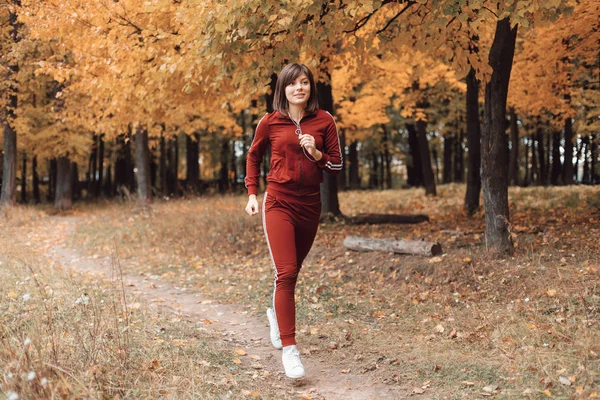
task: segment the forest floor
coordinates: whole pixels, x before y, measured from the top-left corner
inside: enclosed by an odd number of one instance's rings
[[[19,207],[6,212],[0,220],[0,360],[0,389],[20,398],[63,396],[150,398],[380,399],[419,398],[595,398],[600,390],[600,333],[598,317],[600,306],[600,194],[595,187],[521,188],[510,189],[511,234],[517,246],[515,256],[499,261],[485,253],[483,213],[468,219],[462,211],[464,185],[443,185],[435,198],[425,198],[422,190],[340,192],[341,210],[349,216],[363,212],[425,213],[431,221],[414,225],[349,225],[342,221],[322,224],[314,246],[301,271],[297,292],[297,339],[309,377],[295,383],[281,373],[280,352],[269,347],[265,310],[271,302],[273,272],[259,217],[251,218],[244,214],[245,196],[209,197],[156,201],[149,209],[139,210],[131,203],[78,204],[73,211],[55,215],[45,208]],[[441,243],[444,253],[439,257],[350,252],[341,245],[346,235],[422,239]]]

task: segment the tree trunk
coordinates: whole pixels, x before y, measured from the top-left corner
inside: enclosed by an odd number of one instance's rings
[[[37,171],[37,156],[34,156],[32,160],[32,184],[33,196],[33,200],[35,204],[39,204],[41,200],[40,196],[39,185],[39,177]]]
[[[524,159],[525,167],[524,178],[522,182],[523,187],[524,186],[528,186],[529,184],[529,140],[526,136],[524,139],[524,144],[525,148],[524,151],[525,161]]]
[[[452,164],[452,160],[454,147],[454,141],[455,137],[452,135],[448,135],[444,137],[444,145],[443,168],[443,183],[447,184],[452,182],[452,170],[453,172]]]
[[[530,141],[531,145],[531,169],[530,174],[531,172],[530,179],[529,179],[531,184],[535,184],[539,178],[538,179],[539,173],[538,165],[537,161],[536,142],[536,135],[531,135]]]
[[[71,174],[70,174],[72,182],[71,181],[72,199],[73,201],[81,199],[81,186],[79,180],[79,176],[78,167],[77,163],[73,162],[71,162]]]
[[[321,194],[321,201],[322,205],[321,218],[328,218],[342,215],[339,205],[337,179],[338,178],[324,171],[323,174],[323,181],[320,186]],[[327,111],[332,115],[334,115],[334,104],[331,84],[327,84],[323,82],[317,82],[317,90],[320,96],[321,103],[320,106],[323,110]],[[329,83],[330,81],[330,76],[327,70],[324,73]]]
[[[537,144],[538,148],[537,149],[537,154],[539,163],[539,167],[538,184],[541,185],[546,185],[547,179],[547,173],[545,156],[545,152],[544,137],[542,129],[541,124],[538,119],[537,134],[536,132]]]
[[[391,162],[391,157],[389,149],[390,145],[389,140],[389,136],[386,125],[381,123],[382,130],[383,160],[382,170],[384,177],[381,182],[385,182],[385,189],[392,189]]]
[[[96,179],[97,179],[96,175],[98,146],[97,135],[93,135],[92,147],[89,159],[88,176],[88,182],[87,193],[89,197],[95,197],[97,192],[96,187]]]
[[[590,143],[589,136],[584,136],[582,140],[583,142],[583,170],[582,183],[583,183],[587,184],[591,182],[590,175],[590,171],[588,155],[590,146]]]
[[[378,157],[379,171],[378,170],[379,174],[378,180],[379,184],[379,189],[383,190],[385,186],[385,169],[384,158],[383,153],[379,152],[377,156]]]
[[[221,144],[220,159],[220,166],[221,164],[219,175],[219,185],[218,183],[220,193],[225,193],[228,189],[228,177],[229,173],[228,168],[229,141],[223,137]]]
[[[421,168],[422,166],[424,184],[426,192],[426,196],[436,196],[436,186],[431,163],[431,160],[426,130],[426,123],[422,119],[416,122],[421,160]]]
[[[479,116],[479,87],[480,83],[477,79],[475,70],[472,68],[467,76],[466,113],[468,157],[467,184],[464,207],[467,215],[471,216],[479,209],[481,185],[481,126]]]
[[[115,188],[113,192],[118,193],[124,191],[131,192],[135,184],[134,179],[134,170],[131,153],[131,141],[123,135],[122,135],[117,138],[117,143],[119,147],[115,164],[114,181]]]
[[[434,256],[442,254],[442,248],[440,244],[435,242],[428,242],[417,240],[376,239],[353,236],[349,236],[345,238],[343,243],[346,248],[357,251],[377,251],[389,253],[404,254],[409,254],[427,256]]]
[[[72,206],[72,190],[71,163],[68,157],[63,156],[58,158],[56,165],[57,173],[54,205],[57,210],[69,210]]]
[[[440,181],[439,174],[439,159],[437,147],[433,146],[431,150],[431,156],[432,156],[435,169],[434,178],[435,182],[439,182]]]
[[[598,144],[595,138],[595,134],[591,134],[590,136],[591,144],[591,167],[590,165],[591,171],[591,183],[595,185],[598,181],[597,166],[598,148]]]
[[[378,185],[378,161],[376,152],[373,151],[371,154],[371,165],[369,179],[369,188],[372,189],[377,189]]]
[[[407,123],[406,128],[408,132],[409,153],[410,157],[407,161],[407,184],[411,187],[418,187],[423,185],[423,177],[421,157],[419,147],[419,141],[417,131],[414,124]]]
[[[236,145],[236,141],[232,139],[231,143],[230,162],[231,190],[231,191],[235,193],[237,189],[237,158],[235,152]]]
[[[358,225],[363,224],[415,224],[429,221],[429,216],[422,214],[406,214],[408,215],[400,214],[358,214],[350,219],[350,223]]]
[[[52,203],[55,199],[55,193],[57,181],[57,160],[54,158],[49,160],[48,165],[49,163],[48,170],[48,182],[47,201]]]
[[[163,133],[161,131],[160,142],[159,170],[160,191],[163,196],[168,196],[167,177],[167,166],[166,162],[167,156],[166,142]]]
[[[507,95],[514,54],[517,30],[517,26],[511,28],[510,19],[506,18],[497,22],[495,34],[489,57],[489,63],[492,68],[491,80],[486,84],[485,97],[484,128],[482,134],[482,183],[485,212],[485,238],[487,250],[492,253],[503,254],[513,254],[513,243],[509,231],[508,185],[506,174],[507,168],[505,123]]]
[[[570,117],[565,119],[565,125],[564,132],[565,136],[564,151],[563,181],[564,185],[572,185],[574,182],[573,155],[573,138],[572,121]]]
[[[26,153],[23,153],[22,159],[21,188],[21,202],[26,204],[27,200],[27,184],[26,186],[27,178],[27,157]]]
[[[16,180],[17,158],[17,143],[16,132],[11,124],[15,117],[15,111],[18,105],[16,76],[19,71],[19,66],[15,60],[11,60],[8,66],[7,72],[4,78],[4,83],[5,87],[3,92],[8,92],[8,104],[5,105],[4,130],[4,146],[3,169],[2,188],[0,196],[0,205],[7,205],[12,206],[16,204]],[[16,12],[10,10],[9,15],[10,35],[12,43],[16,43],[20,40],[18,36],[20,25],[18,21]],[[20,1],[12,1],[16,6],[20,6]],[[3,49],[3,53],[7,50],[8,49]]]
[[[13,110],[16,108],[17,99],[16,95],[11,95],[10,104],[6,113],[7,119],[4,123],[4,146],[3,169],[2,190],[0,198],[0,204],[12,206],[16,204],[16,180],[17,158],[17,153],[16,132],[10,124],[9,120],[15,119]]]
[[[553,136],[552,145],[552,157],[551,180],[551,184],[556,185],[561,184],[560,179],[562,175],[562,164],[560,158],[560,142],[561,138],[560,131],[556,131]]]
[[[360,189],[360,181],[359,168],[358,151],[357,147],[358,145],[358,141],[354,140],[349,147],[348,161],[349,165],[349,173],[350,189],[355,190]]]
[[[519,185],[518,179],[519,171],[518,165],[519,155],[519,133],[518,129],[517,116],[513,107],[510,107],[510,127],[511,143],[508,175],[509,181],[509,185]]]
[[[454,156],[455,160],[454,165],[455,169],[454,170],[454,181],[460,183],[464,182],[464,152],[463,147],[464,133],[462,129],[459,129],[456,142],[455,143],[455,149]]]
[[[97,165],[96,169],[98,178],[95,185],[96,191],[96,197],[100,197],[102,194],[103,183],[104,177],[104,162],[105,144],[103,138],[103,134],[97,136],[98,142],[98,148]]]
[[[242,155],[241,170],[243,181],[244,181],[247,174],[246,167],[246,162],[249,144],[248,141],[247,129],[246,128],[247,124],[245,110],[242,110],[240,113],[242,133]]]
[[[167,149],[168,147],[168,171],[167,182],[168,194],[175,196],[177,195],[178,179],[178,165],[179,161],[178,156],[178,136],[174,135],[168,142]]]
[[[199,145],[197,137],[192,138],[192,137],[186,134],[186,186],[188,191],[193,192],[198,192],[200,179],[199,176],[199,165],[198,161],[199,157]]]
[[[112,167],[109,161],[107,168],[105,179],[104,190],[104,194],[106,197],[110,197],[114,196],[113,188],[112,183]]]
[[[148,142],[148,131],[144,127],[138,126],[136,130],[135,138],[136,170],[136,179],[138,191],[138,204],[141,208],[147,206],[152,200],[152,190],[150,178],[150,162]]]
[[[348,188],[347,179],[346,165],[347,163],[347,155],[345,154],[346,144],[346,137],[345,132],[343,129],[340,133],[340,145],[342,153],[342,169],[337,178],[337,184],[338,190],[344,191]]]

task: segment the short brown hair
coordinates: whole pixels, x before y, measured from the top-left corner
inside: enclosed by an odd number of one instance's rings
[[[285,94],[285,88],[303,73],[308,77],[310,84],[310,95],[306,105],[306,111],[312,112],[318,109],[318,100],[316,84],[311,71],[306,65],[297,63],[290,63],[283,68],[278,77],[275,89],[273,103],[273,109],[287,115],[289,111],[289,103]]]

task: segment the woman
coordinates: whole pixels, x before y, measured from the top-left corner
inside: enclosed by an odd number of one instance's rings
[[[272,344],[275,348],[283,349],[282,360],[286,376],[298,379],[306,374],[300,359],[295,338],[295,304],[294,293],[299,270],[313,243],[317,230],[321,211],[320,184],[323,180],[322,171],[335,175],[342,170],[342,155],[335,121],[329,112],[318,109],[316,86],[311,71],[303,64],[292,63],[283,68],[276,83],[273,105],[274,112],[266,114],[258,123],[253,141],[247,157],[247,174],[245,181],[249,196],[245,211],[251,216],[258,214],[258,203],[256,198],[261,164],[266,147],[271,144],[271,162],[267,188],[263,201],[262,212],[265,235],[275,270],[273,306],[267,310]]]

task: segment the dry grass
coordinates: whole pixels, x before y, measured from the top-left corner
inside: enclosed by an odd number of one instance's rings
[[[437,198],[425,198],[422,190],[340,193],[341,208],[347,215],[369,212],[428,213],[431,222],[412,226],[352,226],[339,223],[321,225],[314,248],[303,267],[298,285],[298,340],[303,350],[328,360],[334,369],[357,371],[392,385],[406,382],[425,387],[431,398],[477,398],[487,384],[498,385],[496,398],[540,398],[550,394],[556,398],[595,396],[600,384],[600,334],[598,324],[600,269],[598,190],[592,187],[510,189],[511,229],[518,246],[514,257],[500,261],[486,256],[483,241],[483,213],[467,219],[462,210],[464,185],[439,186]],[[145,212],[136,212],[129,204],[109,204],[78,210],[85,219],[70,244],[91,254],[108,254],[115,238],[127,272],[153,275],[223,301],[243,304],[260,319],[272,298],[272,268],[258,218],[251,219],[244,214],[245,196],[157,202]],[[420,238],[441,243],[446,254],[436,259],[385,254],[347,252],[340,243],[349,234],[377,237]],[[560,382],[561,377],[572,380],[570,386]]]
[[[53,398],[164,398],[189,399],[256,398],[272,399],[291,398],[286,392],[274,385],[274,377],[265,371],[257,371],[247,366],[233,364],[234,350],[208,332],[204,325],[191,322],[177,315],[161,314],[147,308],[134,298],[125,300],[120,281],[109,282],[74,272],[42,256],[28,239],[35,236],[44,219],[44,212],[19,207],[10,210],[10,218],[0,221],[0,312],[0,398],[14,399]]]

